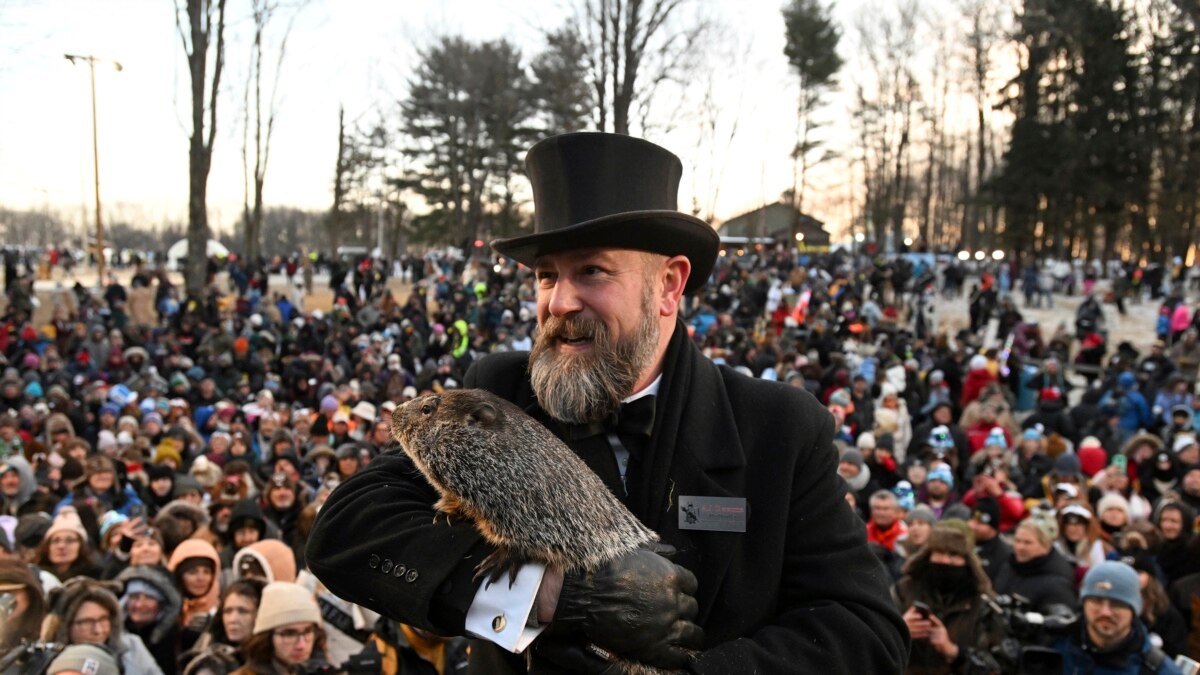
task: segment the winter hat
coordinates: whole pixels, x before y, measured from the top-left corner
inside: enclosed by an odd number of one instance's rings
[[[1097,502],[1096,513],[1101,516],[1109,509],[1117,509],[1121,511],[1125,514],[1127,520],[1131,517],[1129,501],[1123,496],[1117,493],[1107,493]]]
[[[1108,463],[1108,456],[1105,450],[1101,447],[1097,445],[1081,445],[1077,452],[1080,469],[1084,476],[1093,476],[1104,468]]]
[[[128,517],[114,510],[110,510],[104,514],[99,523],[99,528],[101,541],[103,541],[109,532],[113,527],[129,520]]]
[[[83,542],[88,542],[88,537],[87,532],[83,525],[79,515],[72,506],[67,506],[62,508],[59,513],[54,519],[48,530],[44,534],[43,539],[47,540],[61,532],[71,532],[77,534]]]
[[[911,483],[903,480],[897,483],[892,489],[893,494],[897,497],[900,508],[907,512],[912,510],[915,506],[915,493]]]
[[[869,449],[873,450],[876,446],[876,439],[873,433],[869,432],[864,432],[857,437],[856,446],[861,450]]]
[[[1080,504],[1068,504],[1059,513],[1064,522],[1072,519],[1083,522],[1090,522],[1092,518],[1092,513],[1084,506]]]
[[[295,583],[281,582],[271,582],[263,590],[260,604],[254,627],[254,634],[260,634],[288,624],[306,622],[321,624],[320,611],[310,591]]]
[[[1133,610],[1134,616],[1140,615],[1142,608],[1142,600],[1138,576],[1135,570],[1125,563],[1113,561],[1104,561],[1090,569],[1084,578],[1080,595],[1081,600],[1094,597],[1110,599],[1125,604]]]
[[[852,448],[845,451],[841,454],[840,462],[847,462],[853,464],[860,470],[863,468],[863,457],[860,451]]]
[[[924,504],[919,504],[910,511],[906,519],[906,523],[910,524],[916,521],[921,521],[932,525],[937,522],[936,516],[928,505]]]
[[[1082,476],[1079,458],[1075,455],[1070,453],[1065,453],[1058,456],[1054,464],[1053,471],[1053,475],[1058,476],[1082,478]]]
[[[159,443],[155,450],[153,461],[155,463],[161,463],[167,460],[174,460],[176,467],[182,466],[182,457],[179,451],[175,446],[175,444],[164,439],[164,441]]]
[[[1128,390],[1134,387],[1136,383],[1136,378],[1133,373],[1126,371],[1120,374],[1118,378],[1118,386],[1123,389]]]
[[[987,358],[984,355],[978,354],[971,357],[968,364],[968,368],[973,371],[986,369],[988,364]]]
[[[927,481],[938,480],[944,483],[951,488],[954,486],[954,477],[949,465],[945,463],[939,463],[930,470],[927,476]]]
[[[948,426],[944,425],[939,425],[931,429],[928,442],[932,448],[937,449],[948,450],[954,448],[954,440]]]
[[[60,673],[78,672],[87,675],[120,675],[116,660],[112,653],[102,646],[88,643],[69,645],[53,660],[45,671],[46,675],[56,675]]]
[[[165,602],[167,598],[161,590],[156,586],[142,579],[135,578],[128,581],[125,587],[125,592],[121,599],[122,608],[126,605],[130,596],[136,593],[146,595],[157,599],[160,603]]]
[[[118,406],[112,403],[105,403],[99,407],[99,415],[106,415],[119,416],[119,410]]]
[[[46,533],[53,523],[51,517],[42,512],[21,515],[13,532],[14,541],[17,545],[30,549],[35,548],[46,537]]]
[[[360,401],[352,410],[352,415],[365,419],[372,422],[376,419],[376,407],[372,404],[366,401]]]
[[[97,441],[97,450],[101,452],[108,450],[115,449],[117,446],[116,436],[109,430],[106,429],[99,431]]]
[[[1192,434],[1180,434],[1175,437],[1172,448],[1176,455],[1191,446],[1197,444],[1197,440]]]
[[[989,525],[994,528],[999,529],[1001,517],[999,503],[994,498],[988,497],[977,499],[971,515],[972,519],[982,524]]]
[[[994,446],[1004,448],[1008,448],[1008,442],[1004,430],[1000,427],[993,427],[989,432],[984,443],[984,446]]]
[[[960,521],[954,522],[944,521],[935,525],[926,544],[928,550],[958,555],[968,559],[974,555],[974,542],[969,529],[969,525]]]
[[[1041,440],[1043,436],[1042,430],[1034,426],[1024,430],[1022,437],[1026,440]]]

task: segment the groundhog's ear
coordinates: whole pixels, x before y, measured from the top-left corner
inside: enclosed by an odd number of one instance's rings
[[[471,412],[468,418],[468,426],[474,426],[479,425],[486,426],[490,426],[495,423],[500,413],[496,406],[488,402],[480,402]]]

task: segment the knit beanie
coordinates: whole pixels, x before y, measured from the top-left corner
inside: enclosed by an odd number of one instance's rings
[[[1080,595],[1081,600],[1093,597],[1110,599],[1125,604],[1131,608],[1135,616],[1141,615],[1142,601],[1138,576],[1135,570],[1125,563],[1113,561],[1104,561],[1090,569],[1084,578]]]
[[[945,463],[939,463],[932,468],[928,473],[926,481],[930,481],[937,480],[943,482],[948,486],[952,488],[954,485],[954,477],[951,469],[949,465]]]
[[[1117,509],[1122,511],[1125,515],[1128,521],[1131,515],[1129,502],[1125,497],[1117,493],[1107,493],[1097,503],[1096,514],[1103,517],[1104,512],[1110,509]]]
[[[298,584],[286,582],[271,582],[263,589],[262,596],[254,626],[254,634],[260,634],[288,624],[306,622],[321,624],[320,611],[311,592]]]
[[[937,522],[936,516],[930,507],[925,504],[917,504],[909,513],[905,521],[910,524],[916,521],[921,521],[933,525]]]
[[[993,427],[989,432],[984,443],[985,446],[995,446],[1007,449],[1008,447],[1008,442],[1004,430],[1000,427]]]
[[[71,532],[80,536],[82,542],[86,543],[88,540],[87,532],[83,525],[79,515],[73,507],[64,507],[54,519],[50,527],[46,532],[43,539],[49,539],[61,532]]]
[[[979,523],[989,525],[994,528],[999,529],[1001,517],[1000,508],[999,504],[996,499],[989,497],[977,499],[971,517]]]
[[[48,675],[56,675],[60,673],[77,672],[92,675],[120,675],[115,658],[108,650],[98,644],[70,644],[53,660],[45,672]]]

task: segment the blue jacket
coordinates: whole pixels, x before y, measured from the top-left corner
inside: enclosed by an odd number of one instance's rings
[[[1145,628],[1138,619],[1135,623],[1135,636],[1131,636],[1130,641],[1135,643],[1140,641],[1141,647],[1137,651],[1118,648],[1114,653],[1102,655],[1085,648],[1082,644],[1082,625],[1079,631],[1073,631],[1059,638],[1054,645],[1055,650],[1063,655],[1064,664],[1063,675],[1140,675],[1144,655],[1152,650],[1152,644]],[[1182,675],[1182,671],[1164,654],[1161,664],[1155,672],[1159,675]]]

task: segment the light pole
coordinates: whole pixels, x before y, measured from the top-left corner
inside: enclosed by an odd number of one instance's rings
[[[97,123],[94,66],[97,61],[106,61],[113,64],[118,72],[124,69],[119,62],[100,58],[90,55],[80,55],[64,54],[65,58],[75,65],[78,60],[86,61],[89,67],[89,74],[91,89],[95,191],[95,214],[98,287],[104,288],[105,261],[104,256],[104,233],[101,212],[100,185],[99,176]]]

